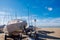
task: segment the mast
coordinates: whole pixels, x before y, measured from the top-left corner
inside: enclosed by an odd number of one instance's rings
[[[30,26],[30,23],[29,20],[30,22],[29,17],[29,5],[28,7],[28,23]]]
[[[17,19],[17,13],[15,9],[15,19]]]

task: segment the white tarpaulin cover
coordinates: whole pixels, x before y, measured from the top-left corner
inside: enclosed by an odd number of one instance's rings
[[[11,33],[11,32],[23,29],[23,27],[26,27],[27,23],[28,22],[18,19],[14,20],[12,20],[8,22],[6,28],[5,32],[7,32]]]

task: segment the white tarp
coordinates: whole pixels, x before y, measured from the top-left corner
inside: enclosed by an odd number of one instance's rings
[[[9,21],[6,27],[6,32],[12,33],[11,32],[23,29],[24,25],[26,28],[27,22],[19,19],[15,20],[13,20]]]

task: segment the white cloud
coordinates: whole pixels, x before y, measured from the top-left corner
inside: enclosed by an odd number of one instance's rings
[[[44,19],[36,19],[36,24],[37,26],[60,26],[60,18],[44,18]],[[34,18],[30,18],[29,21],[30,24],[32,23],[33,25],[35,25]],[[24,19],[27,20],[28,23],[28,16],[23,16],[22,19]],[[21,18],[21,17],[20,17]]]
[[[0,15],[2,15],[6,14],[6,12],[2,12],[1,10]]]
[[[10,15],[9,17],[10,13],[9,12],[1,11],[0,12],[0,25],[5,24],[6,24],[8,20],[11,20]]]
[[[48,10],[51,11],[54,9],[50,7],[49,8],[48,6]]]
[[[52,11],[54,9],[51,7],[45,7],[48,11]]]
[[[10,12],[0,11],[0,16],[9,15],[10,15]]]
[[[43,19],[35,19],[37,20],[36,23],[37,26],[60,26],[60,18],[45,18]],[[21,17],[17,17],[17,19],[22,19],[27,21],[27,22],[31,24],[31,22],[34,26],[35,25],[34,18],[31,19],[30,17],[29,22],[28,21],[28,16],[23,16]],[[8,20],[4,20],[5,25],[6,23],[7,22],[10,20],[13,20],[9,18],[5,18]],[[0,24],[3,24],[3,21],[1,17]],[[14,19],[16,18],[14,17],[13,17]],[[1,22],[1,20],[2,20],[2,21]]]
[[[41,26],[60,26],[60,18],[50,18],[52,19],[46,18],[48,19],[37,19],[36,24],[36,25]],[[32,22],[34,22],[33,20]]]

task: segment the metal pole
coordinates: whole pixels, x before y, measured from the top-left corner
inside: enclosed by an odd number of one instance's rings
[[[17,20],[17,14],[15,10],[15,17]]]
[[[28,9],[28,24],[30,24],[29,19],[29,6]]]

